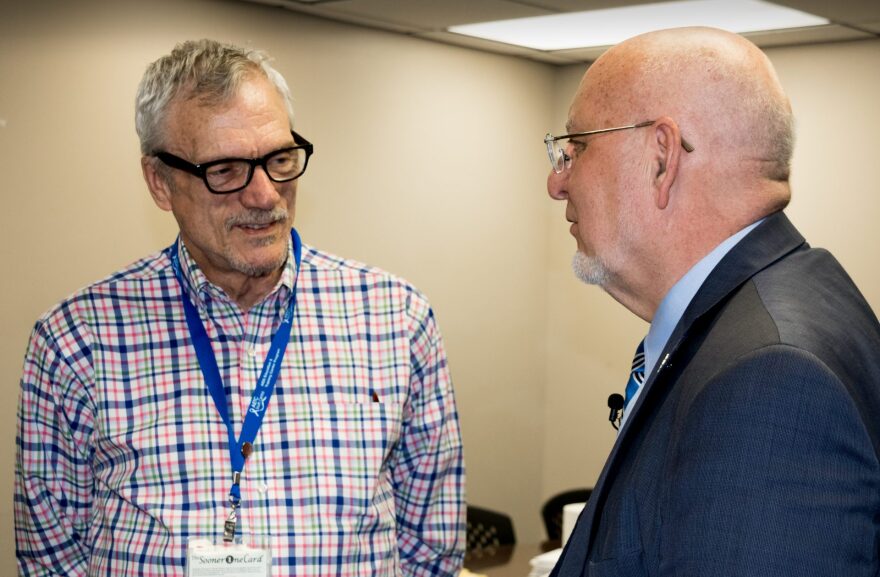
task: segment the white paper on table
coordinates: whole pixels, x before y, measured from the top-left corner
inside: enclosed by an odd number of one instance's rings
[[[557,562],[562,552],[562,548],[558,548],[541,554],[531,559],[530,564],[532,569],[528,577],[543,577],[550,574],[550,573]]]

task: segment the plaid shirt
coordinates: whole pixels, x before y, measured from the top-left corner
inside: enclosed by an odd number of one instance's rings
[[[461,566],[464,546],[463,463],[458,420],[443,346],[429,303],[414,288],[389,274],[304,247],[292,333],[276,388],[241,480],[240,533],[270,543],[274,576],[454,575]],[[183,575],[188,537],[221,538],[231,480],[226,430],[203,380],[185,320],[180,288],[167,257],[159,252],[72,296],[37,320],[25,359],[19,403],[15,487],[15,527],[19,572],[24,575]],[[246,313],[206,279],[184,248],[180,250],[188,293],[199,310],[217,358],[237,436],[268,348],[285,310],[296,273],[292,255],[274,292]]]

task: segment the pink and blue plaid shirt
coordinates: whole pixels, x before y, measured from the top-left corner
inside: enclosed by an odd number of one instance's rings
[[[304,245],[292,334],[275,391],[241,480],[240,533],[270,543],[274,576],[454,575],[461,567],[464,545],[464,470],[457,414],[441,338],[428,302],[412,286],[382,271],[337,258]],[[15,485],[15,527],[19,572],[24,575],[183,575],[188,537],[221,538],[231,480],[226,430],[203,380],[184,317],[180,288],[167,257],[159,252],[75,294],[37,320],[27,352],[21,385]],[[246,313],[206,279],[185,249],[180,250],[189,292],[211,339],[238,434],[270,342],[283,315],[296,274],[292,254],[275,291]]]

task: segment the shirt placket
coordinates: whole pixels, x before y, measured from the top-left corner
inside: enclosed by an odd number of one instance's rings
[[[264,301],[243,315],[243,336],[238,345],[238,362],[236,370],[236,380],[240,385],[240,394],[238,398],[238,414],[240,422],[243,422],[247,414],[273,335],[277,294],[273,294]],[[243,529],[252,533],[262,525],[259,520],[263,514],[262,510],[269,487],[267,486],[262,462],[265,456],[262,449],[269,444],[265,441],[271,437],[271,419],[265,419],[254,442],[255,450],[248,459],[242,478],[242,493],[244,501],[240,516]],[[271,404],[266,412],[271,411]]]

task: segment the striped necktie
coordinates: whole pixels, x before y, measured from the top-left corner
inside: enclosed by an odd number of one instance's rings
[[[644,339],[639,344],[632,362],[631,372],[625,390],[624,411],[639,388],[644,383],[645,377],[645,364]]]

